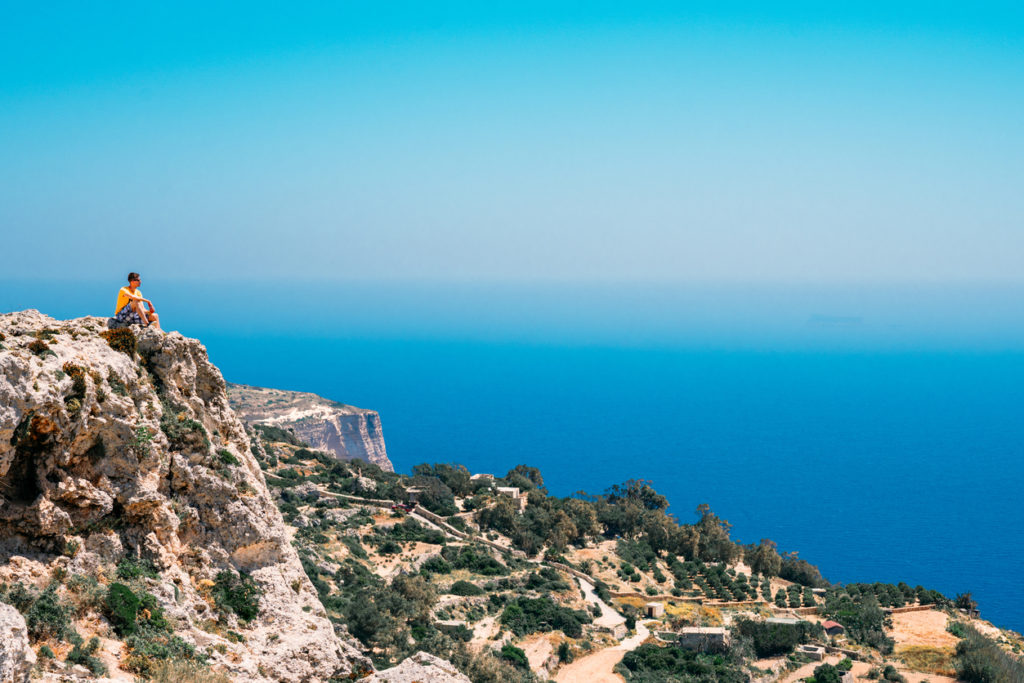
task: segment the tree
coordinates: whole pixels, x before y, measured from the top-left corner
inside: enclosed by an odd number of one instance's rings
[[[437,514],[446,516],[454,514],[458,511],[454,503],[454,493],[439,477],[417,474],[410,479],[411,485],[421,489],[418,500],[427,509]]]
[[[480,511],[478,518],[482,527],[492,529],[507,535],[511,535],[516,531],[518,524],[518,517],[516,509],[511,499],[505,496],[498,496],[492,505]]]
[[[606,495],[608,502],[613,504],[621,502],[632,502],[647,510],[664,510],[668,508],[668,502],[667,498],[657,493],[650,484],[649,480],[630,479],[622,484],[612,486]]]
[[[740,552],[740,548],[729,539],[730,524],[713,513],[709,505],[705,503],[698,506],[697,513],[701,519],[694,525],[699,535],[697,553],[698,558],[706,562],[719,562],[730,563]]]
[[[436,463],[432,465],[424,463],[413,467],[413,474],[438,478],[456,494],[462,496],[470,495],[475,487],[471,480],[471,475],[466,467],[458,464]]]
[[[763,575],[767,577],[777,576],[782,566],[782,559],[777,550],[777,545],[771,539],[762,539],[758,545],[752,548],[748,554],[747,561],[753,572]]]
[[[970,611],[977,609],[977,603],[973,598],[971,592],[965,592],[967,593],[957,594],[955,600],[955,605],[958,609],[962,609]]]
[[[597,515],[592,505],[582,500],[574,498],[564,499],[563,506],[563,510],[568,514],[576,528],[579,538],[593,537],[598,535],[601,531],[601,527],[598,521]]]
[[[505,479],[511,486],[516,486],[525,491],[528,491],[535,488],[546,494],[543,478],[538,468],[521,464],[516,466],[506,474]]]

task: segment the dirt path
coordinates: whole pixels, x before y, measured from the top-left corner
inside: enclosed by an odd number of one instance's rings
[[[625,654],[625,651],[617,648],[608,648],[577,660],[559,669],[556,673],[554,679],[558,683],[623,683],[624,679],[613,671],[614,666],[619,663]]]
[[[594,623],[599,626],[610,627],[616,626],[625,622],[625,618],[613,609],[596,595],[595,589],[593,584],[578,577],[576,577],[577,582],[579,583],[585,598],[588,602],[598,605],[601,611],[601,616],[595,619]]]

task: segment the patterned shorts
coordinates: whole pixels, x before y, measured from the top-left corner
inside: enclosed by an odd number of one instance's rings
[[[130,301],[116,313],[115,320],[120,323],[145,325],[137,312],[132,307]]]

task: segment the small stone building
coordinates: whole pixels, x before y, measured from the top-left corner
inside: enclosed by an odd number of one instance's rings
[[[837,622],[830,620],[822,622],[822,626],[827,634],[830,636],[843,635],[845,631],[844,627]]]
[[[518,512],[521,513],[525,510],[528,502],[528,494],[520,491],[519,487],[497,487],[496,490],[499,495],[503,495],[512,499],[516,506]]]
[[[814,661],[822,661],[824,658],[825,651],[823,647],[811,644],[804,644],[799,646],[798,652],[807,656]]]
[[[648,618],[659,618],[665,614],[665,605],[661,602],[648,602],[645,606],[645,613]]]
[[[717,652],[724,651],[728,646],[728,633],[724,627],[683,627],[678,633],[678,643],[680,647],[701,652]]]

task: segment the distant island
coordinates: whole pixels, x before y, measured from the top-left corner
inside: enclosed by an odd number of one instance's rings
[[[1024,638],[984,621],[970,593],[950,597],[924,586],[875,583],[833,585],[796,553],[780,553],[770,540],[742,546],[730,538],[730,525],[706,505],[696,505],[693,521],[683,523],[667,513],[669,501],[641,477],[611,486],[603,493],[551,496],[538,469],[523,463],[504,473],[473,473],[457,463],[421,463],[408,476],[391,471],[377,414],[303,393],[227,384],[198,340],[136,328],[109,329],[102,317],[57,321],[34,311],[0,314],[0,681],[89,679],[183,681],[587,681],[1009,681],[1024,680]]]

